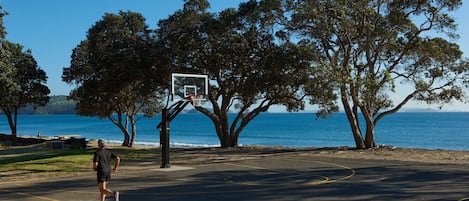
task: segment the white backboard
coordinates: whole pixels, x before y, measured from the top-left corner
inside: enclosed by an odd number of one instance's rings
[[[207,100],[208,92],[208,75],[192,74],[173,73],[171,81],[171,96],[173,101],[183,100],[192,97],[193,100]]]

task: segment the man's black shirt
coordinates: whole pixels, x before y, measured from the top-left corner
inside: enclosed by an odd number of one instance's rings
[[[94,157],[93,162],[98,162],[96,171],[98,171],[98,173],[110,174],[112,170],[111,165],[111,159],[117,158],[118,156],[112,152],[108,150],[104,149],[99,149],[94,153]]]

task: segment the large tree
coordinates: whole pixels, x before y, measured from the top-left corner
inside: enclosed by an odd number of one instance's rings
[[[322,74],[333,82],[348,119],[349,123],[357,148],[366,148],[375,147],[375,128],[377,124],[383,117],[395,113],[411,100],[423,101],[427,103],[445,104],[453,100],[464,100],[464,78],[467,82],[468,62],[461,59],[462,55],[458,45],[443,38],[439,34],[446,33],[445,37],[451,39],[457,36],[454,31],[456,27],[455,21],[450,17],[450,12],[462,5],[460,0],[411,1],[399,0],[371,0],[337,1],[321,0],[319,1],[293,1],[291,13],[290,29],[295,31],[299,44],[311,48],[316,56],[312,72]],[[403,98],[394,103],[394,95],[405,93]],[[404,85],[408,91],[397,91],[396,85]]]
[[[160,110],[162,86],[166,83],[163,69],[157,52],[158,48],[154,48],[154,35],[145,23],[145,20],[141,14],[129,11],[125,12],[121,11],[118,15],[107,13],[89,29],[86,40],[82,41],[73,51],[71,58],[71,66],[63,69],[63,81],[77,86],[70,94],[70,98],[77,101],[76,109],[80,115],[107,118],[121,130],[124,135],[123,146],[133,146],[136,138],[137,114],[143,113],[147,116],[153,116]]]
[[[185,4],[183,9],[178,11],[165,20],[159,21],[159,38],[166,48],[174,71],[187,73],[208,74],[212,81],[208,100],[214,109],[208,109],[204,107],[195,108],[210,118],[214,126],[222,147],[234,147],[238,145],[238,139],[242,131],[248,124],[252,120],[262,112],[267,111],[272,105],[283,105],[290,111],[296,111],[304,108],[304,98],[307,94],[301,89],[309,80],[308,66],[310,65],[305,58],[307,52],[299,48],[285,37],[285,33],[278,29],[275,22],[277,18],[274,11],[268,3],[261,3],[254,1],[240,4],[238,9],[230,8],[217,13],[210,13],[206,11],[210,4],[205,0],[188,0]],[[229,118],[229,112],[236,112],[233,118]]]
[[[11,43],[7,41],[3,41],[3,45],[9,50],[10,54],[8,64],[14,68],[13,79],[16,87],[11,87],[7,90],[2,91],[2,101],[0,101],[0,106],[7,118],[13,137],[16,138],[17,134],[17,119],[18,109],[24,107],[28,104],[32,104],[34,106],[43,106],[48,103],[50,91],[46,85],[47,77],[45,71],[39,68],[37,63],[33,57],[30,50],[23,51],[23,47],[18,44]]]

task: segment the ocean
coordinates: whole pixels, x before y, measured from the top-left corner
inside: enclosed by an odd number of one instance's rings
[[[354,147],[355,145],[349,126],[344,113],[336,113],[327,119],[317,119],[314,113],[262,113],[251,122],[242,132],[239,138],[239,146],[245,146],[254,145],[279,146],[300,148],[311,147],[330,147],[345,146]],[[378,124],[375,131],[376,144],[409,148],[460,150],[469,151],[469,112],[402,112],[385,117]],[[119,129],[108,120],[94,117],[85,117],[72,114],[68,115],[18,115],[18,136],[29,137],[34,137],[39,133],[44,136],[78,135],[83,138],[92,139],[104,138],[114,142],[122,142],[123,136]],[[179,114],[170,124],[170,146],[203,147],[220,146],[211,121],[205,116],[199,113],[190,113],[186,114]],[[137,124],[137,133],[136,144],[159,145],[159,132],[155,127],[161,120],[161,115],[154,118],[140,118]],[[0,115],[0,133],[11,134],[5,115]]]

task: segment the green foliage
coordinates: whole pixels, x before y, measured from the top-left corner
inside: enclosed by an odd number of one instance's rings
[[[8,14],[9,13],[7,13],[4,11],[3,10],[1,4],[0,7],[0,42],[2,42],[6,35],[6,31],[3,25],[3,17]]]
[[[157,61],[152,54],[151,48],[153,40],[150,31],[144,23],[144,18],[139,14],[131,12],[120,12],[119,15],[107,14],[88,31],[87,40],[82,41],[74,50],[72,55],[71,66],[68,68],[64,68],[63,76],[63,80],[68,83],[75,83],[78,87],[72,92],[70,97],[78,102],[77,106],[77,110],[81,115],[106,117],[118,110],[131,114],[134,107],[155,104],[158,97],[154,95],[158,93],[161,88],[159,86],[164,78],[159,71],[154,70],[160,66],[155,66]]]
[[[462,53],[457,45],[439,37],[428,37],[429,33],[446,33],[449,38],[458,37],[454,31],[456,27],[455,21],[450,17],[449,13],[461,5],[461,0],[436,1],[390,1],[361,0],[357,1],[292,1],[291,7],[291,19],[289,29],[295,33],[301,46],[312,47],[315,63],[312,77],[319,75],[328,80],[340,99],[349,120],[357,147],[362,148],[375,146],[374,137],[374,129],[379,120],[385,116],[396,112],[411,99],[420,100],[430,103],[438,103],[442,104],[455,100],[463,101],[464,95],[463,84],[469,69],[461,57]],[[391,98],[396,88],[395,82],[407,83],[412,90],[404,99],[394,104]],[[365,119],[365,128],[358,124],[358,119],[360,115]]]
[[[16,136],[16,117],[19,109],[24,107],[29,104],[35,107],[45,105],[49,99],[48,95],[50,91],[46,85],[47,77],[45,71],[44,71],[38,67],[37,63],[33,57],[30,50],[23,51],[23,47],[19,44],[11,43],[3,40],[2,45],[9,53],[8,57],[2,62],[4,66],[9,72],[6,77],[6,82],[12,84],[0,87],[0,93],[2,96],[0,102],[0,108],[6,116],[13,136]],[[11,71],[8,69],[14,69]]]
[[[7,15],[7,13],[3,11],[0,4],[0,105],[4,105],[11,101],[8,95],[13,91],[18,89],[14,76],[15,76],[16,70],[10,61],[11,55],[12,54],[5,39],[6,33],[5,29],[3,26],[3,16]],[[0,109],[1,112],[1,106]]]
[[[140,13],[120,11],[118,15],[107,13],[89,29],[86,40],[82,41],[72,52],[71,66],[63,69],[62,80],[77,86],[70,94],[71,99],[77,101],[76,109],[79,115],[92,116],[110,119],[124,134],[124,145],[132,147],[136,134],[136,114],[144,112],[146,116],[152,116],[161,110],[163,89],[167,87],[169,77],[164,67],[164,60],[159,57],[159,53],[156,47],[154,36],[145,23],[145,20]],[[131,131],[132,138],[128,139]]]
[[[304,109],[304,97],[310,94],[305,94],[303,88],[309,82],[308,73],[310,64],[307,56],[309,52],[288,40],[288,33],[281,29],[284,26],[276,22],[286,20],[282,15],[282,1],[249,1],[245,3],[241,3],[237,9],[229,8],[217,13],[208,13],[205,1],[188,0],[183,10],[179,10],[168,18],[159,22],[158,37],[165,48],[166,56],[170,58],[173,71],[186,73],[207,74],[213,82],[210,90],[209,101],[213,107],[213,110],[197,107],[199,111],[206,115],[212,120],[221,143],[222,147],[237,146],[238,138],[244,127],[261,112],[265,112],[273,105],[283,105],[290,111],[296,111]],[[231,120],[228,120],[228,111],[236,111],[238,115]]]
[[[47,77],[45,71],[40,68],[35,60],[32,55],[31,50],[22,51],[23,47],[21,45],[8,42],[4,44],[6,44],[10,50],[11,54],[10,61],[11,65],[16,69],[15,77],[15,81],[19,87],[18,91],[13,91],[9,94],[14,100],[14,101],[9,109],[7,105],[3,105],[3,110],[11,110],[15,108],[19,108],[23,107],[27,104],[30,103],[36,106],[42,106],[46,104],[49,99],[48,95],[50,91],[46,85]]]

